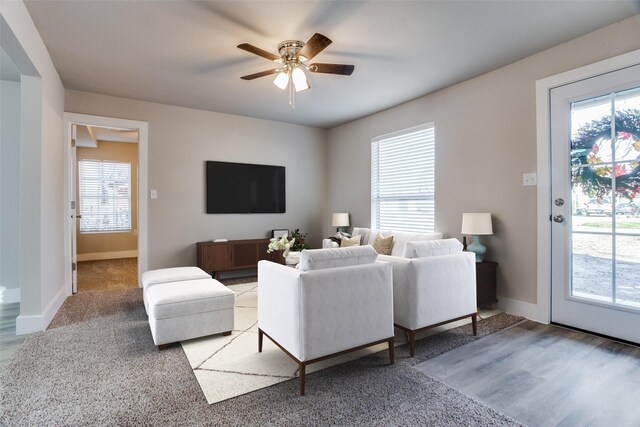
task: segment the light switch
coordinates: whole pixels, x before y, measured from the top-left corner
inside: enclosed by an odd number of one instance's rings
[[[155,200],[156,198],[157,200],[157,190],[153,189],[151,190],[150,191],[150,198]]]
[[[536,186],[537,184],[537,174],[535,173],[526,173],[524,174],[523,175],[523,186]]]

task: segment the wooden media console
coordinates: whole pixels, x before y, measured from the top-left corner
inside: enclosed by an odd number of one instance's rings
[[[282,257],[282,251],[267,252],[270,239],[250,239],[248,240],[232,240],[224,242],[197,242],[197,266],[208,273],[214,274],[216,279],[220,279],[220,272],[234,270],[256,268],[259,260],[269,260],[278,263],[284,264],[284,257]]]

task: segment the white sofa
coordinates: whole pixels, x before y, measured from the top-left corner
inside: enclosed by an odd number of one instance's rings
[[[394,335],[393,310],[392,268],[390,264],[377,261],[377,253],[370,247],[353,247],[355,248],[305,250],[300,255],[300,262],[297,269],[268,261],[259,261],[258,266],[258,314],[259,350],[261,353],[264,334],[299,364],[299,392],[304,395],[305,366],[330,357],[384,342],[388,342],[390,360],[393,364],[393,339]]]
[[[374,229],[353,227],[352,236],[362,235],[361,245],[372,245],[375,240],[377,235],[380,234],[384,237],[392,235],[394,236],[394,243],[392,249],[391,256],[403,257],[405,248],[408,242],[434,240],[443,238],[442,233],[435,232],[431,233],[408,232],[400,231],[378,230]],[[323,239],[323,248],[335,248],[339,247],[339,244],[329,239]]]
[[[394,235],[394,244],[390,256],[380,255],[377,260],[389,262],[393,265],[394,320],[395,326],[405,331],[409,345],[410,355],[414,357],[416,332],[471,316],[473,333],[477,334],[476,282],[475,258],[473,252],[462,252],[462,244],[455,239],[442,239],[442,233],[416,233],[384,231],[362,228],[354,228],[352,235],[368,236],[364,244],[372,244],[379,232],[384,236]],[[332,246],[337,244],[326,238],[322,245]]]

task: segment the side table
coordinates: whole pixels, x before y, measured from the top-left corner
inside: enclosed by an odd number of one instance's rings
[[[497,302],[496,291],[496,276],[498,263],[491,261],[476,262],[476,281],[477,303],[477,307],[485,307],[494,309]]]

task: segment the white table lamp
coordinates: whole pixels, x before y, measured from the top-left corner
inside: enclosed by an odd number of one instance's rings
[[[472,235],[472,242],[467,246],[467,250],[476,254],[476,262],[482,262],[483,256],[486,252],[486,246],[480,243],[479,236],[482,235],[492,235],[493,233],[491,218],[491,213],[463,213],[462,227],[461,234]]]
[[[349,213],[333,213],[332,218],[332,226],[337,227],[337,232],[339,232],[341,227],[347,227],[350,225],[349,218]]]

